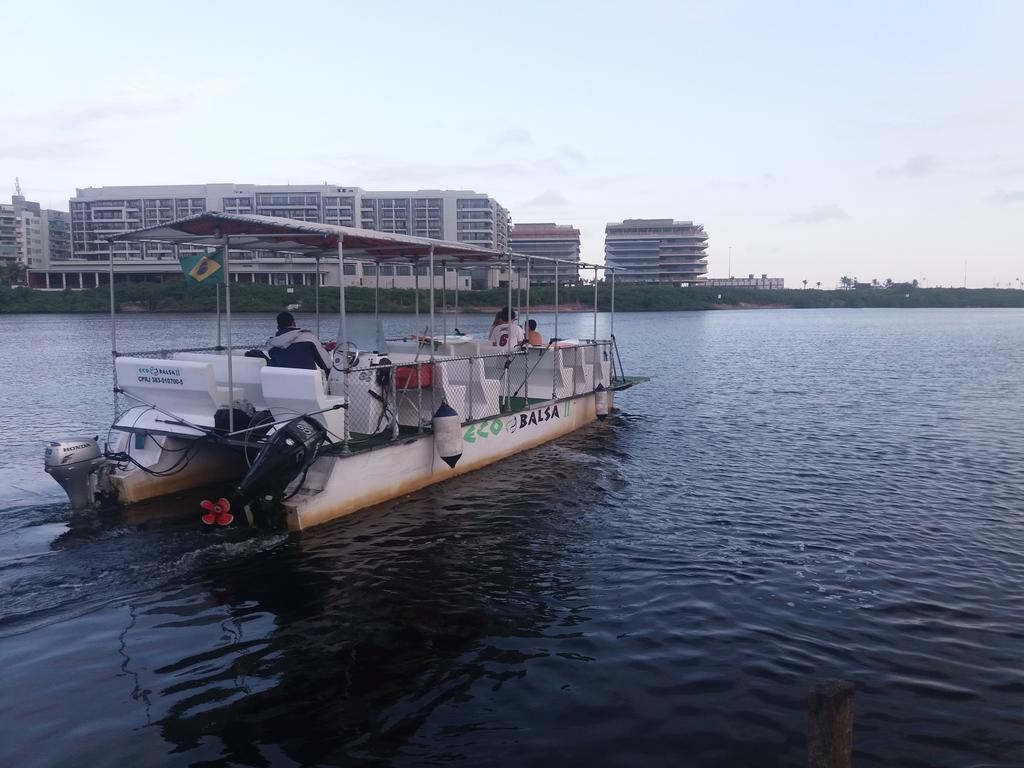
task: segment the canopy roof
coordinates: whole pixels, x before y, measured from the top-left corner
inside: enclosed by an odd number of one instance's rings
[[[245,250],[307,254],[337,253],[339,238],[342,243],[344,255],[355,259],[392,260],[416,260],[428,256],[432,247],[436,258],[453,258],[461,261],[482,263],[507,261],[507,254],[466,244],[342,226],[255,215],[207,212],[171,222],[112,236],[111,241],[141,241],[212,246],[222,245],[224,237],[229,237],[231,250]]]
[[[114,235],[110,240],[196,245],[213,247],[222,245],[224,236],[230,237],[230,245],[233,250],[297,253],[311,256],[336,253],[340,237],[346,258],[380,261],[417,261],[428,256],[432,246],[436,259],[485,264],[505,264],[510,257],[515,261],[523,262],[528,260],[565,263],[583,269],[595,268],[611,271],[620,268],[541,256],[516,253],[508,254],[467,244],[350,227],[259,215],[206,212],[163,224]]]

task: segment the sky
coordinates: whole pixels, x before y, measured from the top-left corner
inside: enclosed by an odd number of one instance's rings
[[[0,106],[0,199],[9,199],[17,175],[27,198],[64,211],[76,188],[113,185],[208,183],[328,183],[375,189],[470,189],[489,194],[510,209],[514,222],[553,221],[581,228],[583,260],[603,262],[604,225],[627,218],[672,218],[702,223],[709,235],[709,276],[739,275],[761,273],[830,288],[842,277],[924,281],[925,286],[964,284],[986,288],[1024,276],[1024,2],[644,2],[343,2],[63,3],[0,1],[0,44],[6,72]]]

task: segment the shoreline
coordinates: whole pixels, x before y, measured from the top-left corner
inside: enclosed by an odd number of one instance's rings
[[[830,308],[1024,308],[1024,289],[905,288],[846,290],[785,289],[779,290],[688,288],[643,284],[626,284],[615,288],[615,310],[625,312]],[[182,284],[119,283],[116,296],[119,314],[154,313],[214,313],[218,302],[213,286],[188,287]],[[106,287],[75,291],[40,291],[31,289],[0,287],[0,314],[109,314],[109,291]],[[276,312],[286,308],[308,313],[315,306],[314,288],[242,284],[232,285],[233,312]],[[410,289],[382,289],[376,297],[372,288],[350,287],[346,289],[346,301],[349,312],[373,312],[376,306],[381,314],[414,313],[417,293]],[[507,304],[507,288],[460,293],[459,314],[493,315]],[[594,311],[594,286],[568,285],[560,288],[559,313],[586,313]],[[551,313],[555,311],[553,286],[533,286],[531,313]],[[339,300],[336,289],[320,292],[321,313],[337,313]],[[598,284],[597,299],[598,311],[608,311],[611,305],[610,285]],[[440,306],[442,297],[435,293],[435,312],[454,314],[449,291],[447,306]],[[419,311],[429,311],[429,291],[420,290]]]

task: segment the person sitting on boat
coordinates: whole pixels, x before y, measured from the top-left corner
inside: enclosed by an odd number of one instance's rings
[[[270,365],[274,367],[305,369],[320,369],[330,372],[334,360],[315,335],[309,331],[297,328],[294,316],[288,311],[277,314],[277,332],[268,343]]]
[[[532,346],[544,346],[543,338],[537,330],[537,321],[531,318],[527,323],[528,330],[527,337],[527,342]]]
[[[492,327],[489,336],[492,345],[500,347],[517,347],[523,343],[525,336],[523,329],[515,321],[517,314],[513,309],[511,313],[512,322],[509,321],[509,308],[505,307],[499,313],[497,318],[498,322]]]

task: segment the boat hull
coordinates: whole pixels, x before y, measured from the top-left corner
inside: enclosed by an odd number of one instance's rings
[[[322,457],[304,488],[286,505],[288,525],[291,530],[303,530],[416,491],[433,484],[471,472],[579,429],[597,419],[595,397],[591,395],[555,401],[511,414],[467,423],[461,427],[463,453],[454,467],[449,467],[436,452],[434,436],[428,434],[402,442],[346,456]]]
[[[187,465],[179,469],[172,469],[180,454],[165,451],[158,462],[146,468],[157,472],[173,470],[167,475],[153,474],[134,466],[110,473],[108,481],[118,503],[127,505],[203,486],[234,481],[244,476],[246,469],[245,457],[238,452],[213,444],[206,444],[194,449],[194,455]],[[187,442],[168,437],[165,443],[179,451],[187,449]]]

